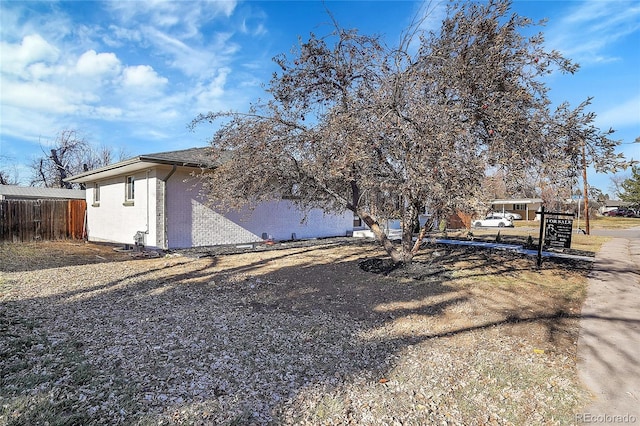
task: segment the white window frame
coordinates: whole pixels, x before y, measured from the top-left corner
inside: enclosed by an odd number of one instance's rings
[[[135,178],[133,175],[129,175],[125,177],[125,203],[130,204],[134,203],[135,195]]]
[[[100,183],[96,182],[93,185],[93,206],[99,206],[100,204]]]

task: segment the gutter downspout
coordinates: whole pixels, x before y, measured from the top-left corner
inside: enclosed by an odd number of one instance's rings
[[[177,168],[177,164],[172,164],[172,168],[165,178],[160,180],[163,182],[163,234],[164,238],[163,245],[163,249],[166,250],[168,249],[168,222],[167,213],[168,209],[167,205],[167,193],[168,195],[167,186],[167,182],[172,176],[175,172]]]
[[[149,202],[150,192],[149,182],[150,174],[150,170],[147,170],[146,173],[146,227],[145,234],[149,236],[150,212],[150,200]]]

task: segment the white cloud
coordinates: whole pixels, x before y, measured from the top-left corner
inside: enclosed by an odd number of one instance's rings
[[[167,62],[171,67],[179,70],[186,75],[192,77],[197,77],[210,72],[213,69],[227,64],[230,60],[231,56],[239,50],[239,46],[231,41],[232,33],[224,32],[217,32],[209,44],[201,46],[197,44],[189,44],[179,38],[172,35],[166,32],[161,31],[154,27],[142,27],[141,29],[147,41],[153,45],[157,54],[161,53],[168,58]]]
[[[167,85],[168,79],[164,77],[160,77],[152,67],[148,65],[140,65],[136,66],[131,66],[124,69],[123,74],[123,86],[128,89],[133,88],[158,89]]]
[[[107,46],[115,48],[121,47],[129,43],[140,44],[143,42],[143,38],[142,34],[138,28],[127,28],[114,24],[109,25],[107,34],[102,35],[102,42]]]
[[[39,61],[55,61],[58,57],[58,49],[51,45],[38,34],[34,34],[23,38],[19,52],[20,59],[21,59],[26,63],[31,63]]]
[[[78,59],[75,71],[81,75],[101,77],[111,77],[120,73],[121,67],[121,63],[114,53],[97,53],[93,50],[89,50],[81,55]]]
[[[237,1],[172,1],[155,0],[151,1],[108,2],[106,6],[115,19],[109,26],[109,33],[102,37],[103,42],[109,46],[118,47],[123,44],[134,44],[154,57],[162,57],[166,64],[189,77],[198,78],[216,68],[229,65],[232,55],[238,52],[239,46],[231,41],[231,37],[243,28],[230,28],[229,18],[233,13],[237,5]],[[266,30],[257,21],[252,29],[252,34],[262,34]]]
[[[72,114],[77,112],[83,104],[88,104],[97,102],[100,98],[97,94],[89,92],[81,92],[65,86],[43,82],[34,83],[14,82],[8,84],[3,80],[2,101],[3,105],[10,105],[16,107],[23,107],[27,111],[40,111],[58,114]]]
[[[117,135],[128,140],[174,139],[176,134],[185,135],[186,140],[194,139],[185,127],[197,113],[214,109],[241,108],[246,102],[247,92],[229,83],[231,77],[240,84],[255,82],[255,72],[242,77],[232,67],[240,46],[233,37],[245,37],[238,28],[242,18],[227,20],[235,11],[236,1],[131,1],[96,3],[97,7],[105,8],[99,21],[89,19],[79,21],[75,7],[56,7],[56,13],[33,13],[23,6],[14,5],[15,16],[9,29],[3,16],[0,28],[2,55],[0,131],[2,135],[33,142],[41,135],[53,135],[62,128],[90,129],[101,140],[108,144]],[[265,34],[260,18],[254,11],[254,19],[247,23],[248,36]]]
[[[43,133],[48,134],[48,132],[55,128],[57,117],[47,112],[36,111],[32,111],[26,116],[22,107],[3,104],[2,113],[2,133],[3,137],[0,140],[5,139],[5,137],[12,137],[17,138],[27,143],[38,145],[38,139]]]
[[[247,9],[244,13],[244,17],[239,28],[239,31],[245,34],[256,36],[262,36],[268,33],[268,29],[265,27],[264,23],[268,18],[267,14],[261,9],[252,7]]]
[[[207,22],[217,17],[230,17],[237,5],[237,1],[233,0],[187,1],[146,0],[146,1],[108,2],[108,7],[124,22],[135,20],[151,22],[153,25],[165,28],[174,27],[182,27],[185,34],[194,34],[203,22]]]
[[[622,0],[608,1],[596,0],[598,1],[574,2],[567,3],[570,7],[566,16],[558,21],[551,22],[549,27],[545,30],[547,45],[562,52],[566,56],[582,64],[602,62],[611,62],[620,59],[610,53],[610,46],[640,29],[640,7],[636,1],[626,1]]]
[[[604,128],[608,128],[610,127],[617,128],[629,126],[640,126],[640,95],[618,104],[614,107],[601,113],[597,117],[597,123]]]
[[[222,68],[217,71],[217,74],[206,84],[198,85],[195,90],[196,107],[200,112],[215,109],[227,109],[229,106],[223,106],[222,100],[225,93],[225,85],[227,81],[227,77],[231,73],[231,69],[227,68]]]
[[[29,65],[37,63],[48,63],[55,62],[59,56],[59,50],[50,44],[38,34],[33,34],[24,37],[19,44],[13,44],[4,42],[0,42],[0,49],[2,52],[2,60],[0,64],[3,73],[9,73],[22,76],[25,70]]]
[[[117,107],[104,107],[100,106],[92,110],[96,113],[91,115],[95,118],[99,118],[109,120],[114,120],[122,117],[124,113],[122,109]]]
[[[122,107],[125,112],[119,121],[132,123],[143,132],[149,132],[154,129],[167,128],[171,128],[175,129],[177,122],[183,127],[183,121],[182,111],[172,98],[160,98],[153,102],[149,102],[142,97],[139,98],[126,100],[122,103]]]
[[[51,77],[62,72],[62,67],[54,65],[50,65],[40,62],[29,65],[23,72],[21,76],[25,79],[29,79],[33,81],[37,81],[46,80]]]

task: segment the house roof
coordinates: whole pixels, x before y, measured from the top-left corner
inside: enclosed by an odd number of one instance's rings
[[[144,161],[151,161],[160,163],[173,164],[192,167],[207,167],[211,160],[208,154],[211,152],[211,148],[206,147],[202,148],[192,148],[184,150],[173,151],[142,155],[137,157]]]
[[[85,199],[85,190],[75,190],[60,188],[27,187],[12,185],[0,185],[0,199]]]
[[[159,165],[166,165],[196,168],[212,168],[216,165],[211,163],[211,158],[209,154],[212,148],[206,147],[201,148],[193,148],[182,150],[140,155],[123,161],[85,172],[79,174],[66,179],[66,181],[74,183],[84,183],[103,179],[122,174],[131,173],[151,167]]]
[[[603,203],[603,207],[626,207],[631,205],[633,203],[617,200],[604,200]]]

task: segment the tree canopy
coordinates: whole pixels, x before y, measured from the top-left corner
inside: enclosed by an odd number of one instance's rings
[[[55,188],[72,188],[72,184],[63,180],[73,175],[107,165],[112,162],[114,155],[111,149],[107,147],[96,149],[77,131],[72,129],[68,129],[59,132],[47,151],[43,148],[43,156],[33,160],[31,164],[32,175],[31,186],[40,186]]]
[[[621,184],[621,189],[620,198],[624,201],[631,203],[636,206],[640,207],[640,166],[632,166],[632,176],[624,180]]]
[[[12,174],[7,170],[8,165],[3,164],[5,160],[8,162],[9,158],[0,155],[0,185],[16,185],[18,182],[17,173]]]
[[[312,34],[288,55],[282,54],[273,59],[279,67],[266,89],[269,99],[252,104],[249,112],[211,112],[197,116],[191,124],[223,122],[211,140],[214,156],[226,158],[220,167],[203,177],[208,195],[230,207],[289,195],[303,209],[318,207],[330,212],[351,210],[369,226],[395,262],[409,262],[419,247],[412,240],[420,215],[425,209],[436,217],[455,210],[468,210],[474,205],[487,169],[501,170],[514,188],[524,181],[524,171],[553,159],[558,164],[566,161],[569,149],[556,143],[567,131],[552,112],[543,77],[555,71],[574,73],[578,66],[555,51],[545,49],[542,33],[524,37],[524,30],[536,25],[529,19],[510,12],[510,0],[493,0],[486,3],[452,2],[438,32],[420,32],[420,21],[408,29],[398,46],[387,47],[378,36],[361,35],[357,30],[344,30],[334,19],[332,32],[323,38]],[[399,247],[390,242],[379,223],[386,218],[401,218],[404,236]]]

